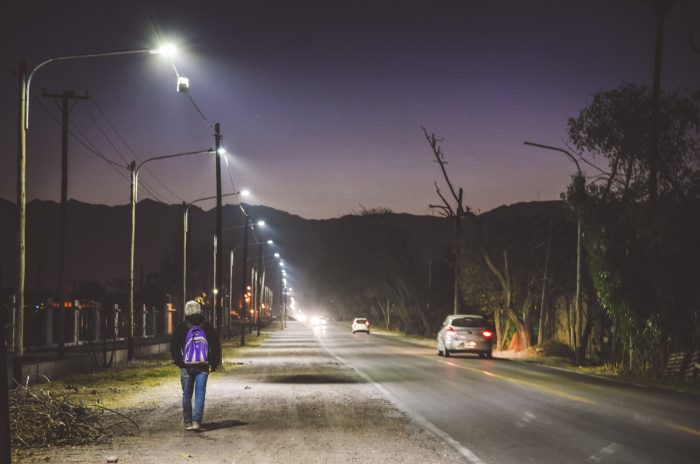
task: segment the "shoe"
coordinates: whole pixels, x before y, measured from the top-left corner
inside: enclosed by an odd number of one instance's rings
[[[201,424],[197,422],[193,422],[192,426],[191,426],[190,430],[197,432],[202,430],[202,428]]]
[[[185,422],[184,425],[185,430],[192,430],[193,426],[194,425],[190,422]]]

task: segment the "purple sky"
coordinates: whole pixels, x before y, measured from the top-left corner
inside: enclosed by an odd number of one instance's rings
[[[191,95],[211,122],[220,122],[236,188],[248,188],[255,192],[249,203],[264,204],[310,218],[336,217],[364,207],[386,207],[398,212],[429,214],[428,204],[437,202],[432,181],[440,176],[419,126],[423,125],[445,139],[443,146],[454,182],[464,187],[468,205],[481,211],[520,201],[557,199],[569,181],[572,165],[563,156],[523,146],[524,139],[562,146],[567,121],[589,102],[591,94],[626,82],[651,83],[654,36],[654,15],[645,0],[573,1],[479,1],[363,2],[201,1],[173,2],[147,1],[162,36],[178,44],[181,52],[173,59],[181,74],[191,79]],[[53,100],[41,97],[42,89],[55,93],[67,90],[88,91],[94,100],[78,103],[72,111],[73,132],[92,143],[101,154],[121,164],[135,157],[119,138],[120,134],[140,159],[213,146],[212,132],[184,94],[176,93],[174,72],[162,56],[143,56],[103,58],[50,64],[36,78],[31,90],[55,116],[61,114]],[[17,82],[11,73],[22,56],[33,66],[53,56],[120,49],[151,48],[159,43],[143,1],[17,1],[4,2],[0,28],[2,63],[0,102],[4,115],[0,129],[0,197],[15,201]],[[31,102],[28,161],[28,198],[59,199],[60,186],[60,127],[36,99]],[[696,0],[678,1],[668,20],[662,81],[664,89],[690,91],[700,84],[700,54],[694,54],[687,38],[687,18],[700,30],[700,5]],[[115,204],[128,203],[127,169],[116,171],[71,138],[69,196],[85,202]],[[154,163],[151,169],[170,192],[145,171],[141,180],[164,201],[177,203],[215,194],[214,161],[205,155]],[[225,171],[224,193],[233,189]],[[150,196],[143,188],[139,198]],[[118,152],[101,132],[106,132]]]

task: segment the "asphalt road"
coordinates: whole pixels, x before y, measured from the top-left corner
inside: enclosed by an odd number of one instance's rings
[[[435,350],[406,343],[380,335],[352,334],[349,322],[346,327],[338,324],[314,330],[320,342],[332,355],[349,364],[369,382],[373,383],[405,412],[449,443],[463,455],[466,462],[495,464],[554,463],[700,463],[700,396],[609,381],[550,368],[498,359],[483,360],[471,355],[438,358]]]

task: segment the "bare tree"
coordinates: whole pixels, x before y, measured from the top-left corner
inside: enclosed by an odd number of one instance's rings
[[[463,239],[462,232],[462,219],[466,219],[473,228],[475,245],[485,264],[499,283],[502,296],[502,308],[505,315],[515,328],[519,338],[519,348],[528,348],[531,344],[531,338],[527,321],[520,317],[513,307],[513,291],[509,269],[507,252],[503,251],[503,270],[499,269],[492,258],[485,244],[482,225],[478,217],[469,207],[464,205],[462,187],[456,190],[448,175],[446,167],[447,163],[440,146],[442,140],[433,133],[429,133],[426,128],[422,127],[426,139],[441,169],[445,183],[448,187],[455,206],[450,203],[441,192],[437,182],[435,182],[436,193],[442,201],[442,205],[430,205],[431,208],[439,210],[446,217],[455,218],[455,284],[454,309],[457,313],[457,303],[459,292],[458,274],[461,266],[460,258]],[[506,324],[501,319],[501,311],[494,310],[494,321],[497,334],[497,342],[499,349],[505,349]]]

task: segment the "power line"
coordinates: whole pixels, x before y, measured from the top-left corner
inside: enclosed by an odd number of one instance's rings
[[[111,160],[92,147],[75,134],[74,132],[69,129],[68,131],[72,138],[73,138],[91,153],[97,156],[107,163],[111,167],[122,177],[128,180],[125,174],[120,170],[115,169],[125,167]],[[56,123],[61,124],[60,120],[51,111],[43,102],[41,99],[32,92],[31,95],[36,103],[38,103],[49,115]]]
[[[79,132],[85,140],[82,139],[71,130],[68,130],[70,136],[91,153],[95,155],[104,161],[119,175],[124,179],[128,181],[128,178],[122,169],[126,167],[108,158],[98,150],[81,129],[71,122],[72,127]],[[60,120],[51,111],[43,102],[42,100],[33,93],[31,95],[34,99],[49,115],[56,123],[61,124]],[[142,186],[150,196],[159,201],[165,203],[167,203],[148,187],[146,184],[142,183]]]
[[[118,130],[103,110],[94,97],[93,96],[92,102],[100,114],[104,119],[115,134],[131,154],[137,161],[141,161],[139,156],[135,152],[130,145]],[[173,191],[163,182],[146,166],[144,168],[149,175],[169,193],[180,202],[185,200]],[[128,163],[110,140],[110,142],[115,149],[128,165]],[[86,109],[99,128],[99,125],[87,108]],[[105,137],[109,139],[105,133]]]
[[[125,165],[121,165],[113,161],[100,152],[75,122],[71,120],[70,124],[75,131],[79,132],[83,139],[79,137],[69,129],[70,135],[90,152],[99,157],[111,165],[121,167],[128,166],[129,162],[124,158],[105,133],[94,117],[93,120],[105,137],[125,163]],[[49,75],[41,72],[37,75],[52,82],[63,86],[67,82],[86,93],[88,92],[80,85],[65,75],[54,70],[53,72],[63,78],[64,82]],[[142,180],[141,184],[145,191],[152,197],[164,203],[170,203],[163,196],[159,194],[146,182]],[[43,103],[39,98],[38,103],[43,107],[56,122],[60,123],[57,118]],[[91,118],[93,116],[88,112]],[[126,178],[123,174],[122,177]]]

